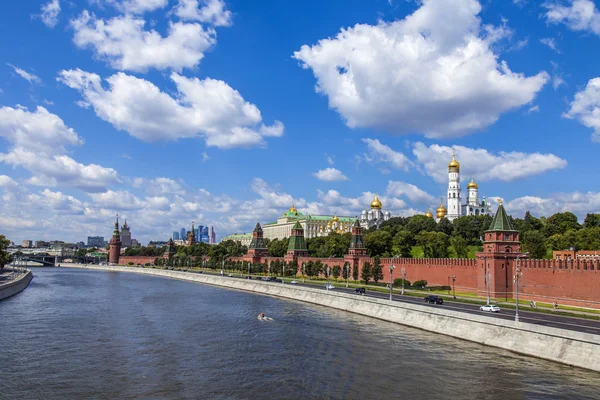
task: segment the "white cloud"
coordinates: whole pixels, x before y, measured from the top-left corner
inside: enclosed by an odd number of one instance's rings
[[[558,49],[558,47],[554,38],[543,38],[539,40],[541,41],[540,42],[548,47],[557,53],[561,54],[560,53],[562,52]]]
[[[38,106],[35,112],[31,112],[26,108],[19,106],[15,108],[6,107],[0,107],[0,137],[3,137],[14,145],[48,153],[65,152],[64,145],[82,145],[83,141],[72,128],[66,126],[63,120],[43,107]]]
[[[17,182],[16,182],[10,177],[6,175],[0,175],[0,187],[13,187],[17,186]]]
[[[222,148],[265,146],[264,137],[280,136],[284,129],[283,124],[277,120],[272,126],[263,126],[260,110],[254,105],[244,100],[241,94],[222,81],[210,79],[187,78],[172,72],[171,77],[178,89],[178,97],[174,98],[163,92],[151,82],[122,73],[118,73],[108,78],[109,89],[102,88],[101,79],[98,75],[78,70],[61,71],[58,80],[72,88],[80,91],[86,103],[92,106],[97,116],[110,123],[118,129],[126,131],[136,138],[149,142],[161,140],[174,140],[199,136],[204,137],[207,145]]]
[[[365,154],[361,157],[368,162],[373,163],[382,163],[387,164],[396,169],[407,171],[412,163],[404,154],[393,150],[388,146],[381,143],[378,139],[374,139],[365,138],[361,140],[368,145],[368,154]]]
[[[223,0],[179,0],[178,4],[173,11],[175,15],[184,20],[192,20],[211,24],[215,26],[230,26],[232,23],[231,19],[232,17],[230,10],[226,10],[226,6]]]
[[[14,72],[22,78],[26,80],[30,83],[41,83],[41,79],[37,76],[34,74],[30,73],[9,63],[7,63],[7,65],[13,68]]]
[[[214,29],[204,29],[200,24],[194,23],[169,22],[168,36],[164,37],[154,30],[144,31],[145,20],[129,15],[119,16],[106,21],[99,19],[85,10],[77,19],[71,21],[71,25],[75,32],[73,40],[76,45],[81,48],[91,48],[99,59],[105,60],[114,69],[144,72],[151,68],[162,70],[170,68],[179,71],[185,68],[195,68],[204,56],[204,52],[211,48],[216,42]]]
[[[340,171],[334,168],[325,168],[327,169],[320,170],[317,172],[312,174],[316,177],[316,178],[322,181],[341,181],[348,180],[348,178]]]
[[[143,189],[148,193],[153,195],[174,194],[179,195],[183,195],[186,193],[181,184],[174,180],[166,177],[158,177],[153,179],[137,178],[133,179],[132,186],[135,188],[139,188]]]
[[[33,194],[29,195],[29,199],[31,200],[32,204],[38,207],[42,206],[54,211],[70,214],[83,214],[84,208],[83,202],[73,196],[64,194],[60,191],[54,192],[48,189],[44,189],[39,195]]]
[[[326,156],[327,158],[327,163],[332,166],[334,165],[334,161],[332,157],[330,156]]]
[[[206,152],[202,152],[201,157],[202,155],[202,162],[205,162],[210,158]]]
[[[548,217],[558,212],[564,212],[568,211],[577,215],[581,222],[587,213],[596,212],[600,209],[600,192],[589,192],[585,193],[577,192],[573,193],[554,193],[547,197],[525,196],[514,199],[504,203],[507,211],[519,217],[523,217],[526,211],[530,211],[534,215]]]
[[[495,41],[508,36],[508,28],[483,25],[478,15],[482,7],[477,0],[423,0],[419,9],[404,19],[388,23],[381,21],[375,26],[360,24],[343,30],[334,38],[322,39],[313,47],[305,45],[293,55],[306,69],[311,68],[317,79],[317,91],[328,96],[330,106],[339,112],[351,128],[370,127],[401,134],[418,132],[432,138],[456,137],[484,129],[495,122],[502,113],[530,103],[549,79],[546,71],[530,77],[511,71],[506,62],[500,61],[491,48]]]
[[[538,105],[532,107],[526,112],[529,114],[535,112],[539,112],[540,109]]]
[[[409,183],[398,181],[389,181],[388,186],[386,192],[390,195],[398,197],[405,197],[413,203],[424,204],[430,205],[436,202],[436,199],[431,195],[414,185]]]
[[[168,4],[168,0],[104,0],[113,6],[120,11],[126,13],[137,14],[141,14],[163,8]]]
[[[121,210],[128,210],[140,209],[144,206],[143,202],[139,198],[127,191],[119,191],[107,190],[106,192],[98,193],[90,193],[89,195],[97,206],[110,209]]]
[[[555,90],[559,88],[561,86],[566,85],[566,83],[564,79],[560,76],[558,75],[554,75],[552,78],[552,85]]]
[[[577,120],[585,126],[594,130],[592,137],[592,141],[596,142],[600,142],[600,76],[589,80],[585,88],[575,94],[573,101],[570,104],[570,109],[562,115],[564,117]]]
[[[547,9],[545,16],[548,23],[558,24],[562,23],[572,30],[577,31],[586,31],[600,36],[600,13],[592,0],[572,0],[570,5],[565,6],[555,1],[545,3],[541,5]]]
[[[50,28],[54,28],[58,23],[59,16],[61,9],[59,0],[51,0],[47,3],[42,5],[40,18],[45,25]]]
[[[42,153],[37,153],[21,147],[16,147],[4,154],[0,153],[0,162],[4,162],[15,167],[19,166],[24,168],[34,175],[26,183],[38,186],[54,186],[61,185],[78,188],[87,191],[96,191],[103,190],[111,184],[119,182],[118,174],[113,168],[107,168],[94,164],[84,165],[65,155],[50,155]]]
[[[506,182],[510,182],[556,169],[561,169],[567,167],[567,161],[553,154],[528,153],[516,152],[500,152],[496,154],[491,153],[484,149],[475,149],[462,146],[455,146],[457,160],[461,163],[461,175],[466,176],[474,175],[476,180],[485,181],[494,179]],[[452,158],[452,148],[435,144],[428,147],[420,142],[414,144],[413,151],[418,163],[422,165],[426,173],[439,183],[447,183],[448,177],[448,164]]]

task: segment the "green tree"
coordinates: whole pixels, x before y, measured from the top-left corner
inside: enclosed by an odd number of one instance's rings
[[[323,274],[324,270],[324,268],[323,263],[319,260],[317,260],[313,265],[313,272],[314,276],[318,276],[317,277]]]
[[[288,247],[289,243],[289,238],[285,238],[281,239],[275,239],[270,241],[268,245],[268,252],[270,256],[275,257],[283,257],[287,252]]]
[[[583,226],[586,228],[600,227],[600,213],[588,213],[585,218]]]
[[[341,267],[338,265],[336,265],[333,267],[332,274],[336,281],[337,281],[340,276],[341,272]]]
[[[10,245],[10,240],[6,239],[5,235],[0,235],[0,271],[2,271],[5,265],[10,263],[12,260],[12,256],[7,251],[7,250]]]
[[[579,230],[575,233],[576,237],[576,248],[583,250],[600,250],[600,227],[596,226],[589,228],[584,228]],[[566,236],[573,231],[569,231],[564,235]]]
[[[453,233],[454,229],[453,223],[450,221],[445,217],[438,222],[436,230],[440,232],[444,233],[449,236]]]
[[[370,263],[369,262],[365,262],[362,267],[361,276],[362,280],[368,285],[370,278],[371,280],[372,274],[372,267]]]
[[[356,265],[352,267],[352,277],[354,281],[358,281],[359,277],[359,267],[360,266]]]
[[[541,231],[542,234],[546,237],[552,236],[557,233],[563,234],[570,229],[577,230],[581,228],[578,222],[576,215],[570,212],[565,212],[561,213],[557,213],[548,218],[545,225]]]
[[[546,253],[545,239],[543,234],[540,231],[534,230],[525,232],[522,239],[523,248],[530,253],[530,258],[535,259],[541,259],[545,257]]]
[[[349,262],[345,262],[343,267],[341,271],[342,279],[347,280],[345,279],[349,279],[350,275],[350,264]]]
[[[451,237],[450,238],[450,242],[456,254],[457,259],[458,258],[467,258],[468,256],[468,246],[466,241],[463,237],[459,236],[453,236]]]
[[[422,246],[425,258],[447,258],[449,251],[449,240],[447,235],[441,232],[420,232],[416,237],[417,245]]]
[[[433,218],[430,218],[424,215],[416,215],[411,217],[407,224],[405,228],[414,236],[423,231],[427,231],[428,232],[437,230],[437,225]]]
[[[371,274],[372,278],[376,285],[380,280],[384,279],[383,278],[383,268],[380,262],[380,257],[379,259],[378,257],[374,259],[374,263],[371,270]]]
[[[480,242],[480,238],[483,232],[484,219],[477,216],[463,216],[457,218],[453,220],[454,232],[454,236],[461,236],[466,240],[468,244],[478,245]]]
[[[392,251],[392,237],[389,232],[380,230],[364,235],[365,246],[367,250],[368,255],[372,257],[383,257],[390,256]]]
[[[409,231],[405,230],[400,230],[395,235],[392,240],[392,254],[395,256],[400,255],[403,257],[408,258],[412,257],[411,250],[414,244],[414,239]]]

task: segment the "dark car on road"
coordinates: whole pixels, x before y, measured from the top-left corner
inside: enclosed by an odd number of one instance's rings
[[[425,302],[432,304],[443,304],[443,300],[441,297],[432,295],[431,295],[424,297]]]
[[[357,293],[363,294],[363,296],[366,292],[366,289],[363,287],[359,288],[356,288],[355,291]]]

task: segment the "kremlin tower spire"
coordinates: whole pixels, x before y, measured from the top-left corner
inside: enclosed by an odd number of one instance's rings
[[[448,171],[449,179],[448,188],[447,213],[447,219],[452,220],[461,216],[461,200],[460,177],[460,165],[455,156],[455,152],[453,147],[452,161],[448,165]]]
[[[109,254],[109,264],[118,264],[120,255],[121,246],[121,242],[119,230],[118,213],[117,218],[115,224],[113,235],[109,243],[110,247]]]

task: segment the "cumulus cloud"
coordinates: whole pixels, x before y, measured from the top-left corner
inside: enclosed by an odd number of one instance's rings
[[[59,16],[61,9],[59,0],[50,0],[49,2],[42,5],[40,18],[45,25],[50,28],[54,28],[58,23]]]
[[[375,128],[398,134],[420,132],[431,138],[456,137],[484,129],[496,121],[500,114],[530,103],[549,79],[546,71],[530,77],[511,71],[507,63],[499,60],[492,47],[493,43],[509,36],[509,28],[483,25],[478,15],[482,8],[477,0],[423,0],[419,9],[404,19],[392,22],[381,21],[376,25],[359,24],[341,31],[335,38],[322,39],[314,46],[303,45],[293,56],[306,69],[311,69],[317,79],[317,91],[328,97],[330,107],[338,111],[350,128]]]
[[[120,11],[125,13],[136,14],[141,14],[163,8],[168,4],[168,0],[104,0],[113,6]]]
[[[545,16],[548,23],[557,24],[561,23],[566,25],[570,29],[576,31],[584,31],[598,35],[600,35],[600,13],[592,0],[571,0],[569,5],[564,5],[556,1],[545,2],[542,6],[547,9]]]
[[[226,6],[223,0],[179,0],[178,5],[174,8],[173,13],[183,20],[189,20],[202,22],[211,24],[215,26],[230,26],[232,23],[231,19],[232,17],[230,10],[226,10]]]
[[[322,181],[343,181],[348,179],[343,173],[335,168],[327,168],[312,174],[317,178]]]
[[[585,88],[575,94],[573,101],[570,104],[570,108],[567,112],[563,114],[563,117],[575,119],[585,126],[594,130],[591,139],[595,142],[600,142],[600,76],[589,80]]]
[[[539,40],[541,41],[540,42],[554,51],[560,54],[561,52],[559,49],[555,39],[553,38],[543,38]]]
[[[26,80],[30,83],[41,83],[41,79],[39,77],[32,73],[30,73],[9,63],[7,65],[13,68],[14,71],[17,75]]]
[[[558,212],[572,212],[578,216],[581,222],[586,214],[592,212],[596,212],[600,207],[600,192],[589,192],[585,193],[579,192],[572,193],[556,193],[552,194],[547,197],[527,196],[516,198],[505,203],[506,210],[516,216],[522,217],[526,211],[530,211],[535,215],[548,217]]]
[[[412,163],[404,154],[393,150],[389,146],[382,144],[379,140],[375,139],[364,138],[362,141],[367,144],[368,153],[363,154],[362,158],[368,162],[373,163],[382,163],[387,164],[395,169],[406,171],[408,171],[409,167]]]
[[[133,187],[145,190],[147,193],[155,195],[170,194],[182,195],[186,193],[181,184],[173,179],[165,177],[158,177],[153,179],[139,178],[134,178],[132,182]]]
[[[98,117],[110,123],[118,129],[126,131],[133,136],[143,141],[174,140],[199,136],[204,137],[207,145],[222,148],[265,146],[264,137],[281,136],[285,127],[278,120],[271,126],[264,126],[260,111],[255,105],[245,101],[241,94],[222,81],[211,79],[186,78],[176,73],[171,73],[171,78],[177,87],[179,95],[174,98],[163,92],[151,82],[122,73],[118,73],[108,78],[108,89],[103,88],[101,78],[97,75],[77,69],[60,72],[58,80],[81,93],[86,103],[92,107]]]
[[[461,175],[466,176],[474,175],[476,179],[484,181],[495,179],[506,182],[524,178],[556,169],[561,169],[567,167],[567,161],[553,154],[528,153],[516,152],[501,152],[494,154],[485,149],[475,149],[462,146],[455,146],[457,160],[461,163]],[[426,173],[439,183],[447,183],[448,176],[447,171],[449,161],[452,160],[452,148],[435,144],[428,147],[420,141],[413,145],[413,153],[416,157],[417,162],[422,165]]]
[[[436,200],[433,196],[414,185],[409,183],[398,181],[389,181],[386,192],[390,195],[398,197],[405,197],[413,203],[422,204],[431,204],[436,202]]]
[[[538,105],[532,107],[530,107],[527,112],[529,114],[535,112],[539,112],[540,109]]]
[[[68,127],[61,118],[39,105],[33,113],[23,106],[12,107],[0,107],[0,137],[3,137],[14,145],[48,153],[63,152],[65,151],[64,145],[82,145],[83,141],[72,128]]]
[[[113,168],[107,168],[94,164],[90,164],[84,165],[65,155],[56,155],[54,156],[42,153],[37,153],[21,147],[16,147],[4,154],[0,153],[0,162],[4,162],[15,167],[19,166],[24,168],[34,175],[26,183],[38,186],[54,186],[61,185],[78,188],[87,191],[96,191],[103,190],[111,184],[119,183],[118,173]]]
[[[205,52],[216,43],[216,35],[214,29],[204,29],[200,24],[194,23],[169,22],[168,35],[164,37],[154,30],[144,30],[145,20],[128,14],[105,21],[84,10],[79,17],[71,21],[71,26],[75,32],[73,40],[76,46],[83,48],[91,48],[97,58],[105,61],[114,69],[144,72],[151,68],[155,68],[159,70],[172,69],[179,71],[185,68],[193,68],[198,65]]]

